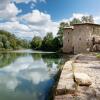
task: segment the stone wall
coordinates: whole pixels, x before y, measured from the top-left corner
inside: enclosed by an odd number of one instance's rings
[[[100,36],[100,26],[94,26],[96,25],[92,26],[93,31],[92,35],[95,35]]]
[[[63,37],[63,52],[66,53],[71,53],[73,51],[72,42],[73,30],[72,28],[69,28],[65,29]]]
[[[95,39],[96,41],[94,42],[100,42],[100,25],[96,24],[75,24],[74,27],[74,29],[70,28],[65,28],[63,38],[63,52],[66,53],[70,53],[72,52],[76,54],[78,53],[82,53],[86,52],[85,53],[90,51],[91,49],[93,52],[93,47],[97,48],[98,52],[100,48],[100,44],[95,43],[96,45],[94,46],[93,40],[94,36],[96,39]],[[96,36],[99,36],[99,38],[96,38]]]
[[[89,47],[88,43],[90,42],[90,39],[92,31],[90,26],[86,25],[82,24],[84,25],[76,25],[74,26],[73,35],[73,39],[74,53],[76,53],[87,52],[87,50]]]
[[[92,27],[92,32],[93,30],[91,38],[92,42],[92,45],[90,51],[95,51],[93,52],[100,51],[100,26],[96,25],[95,25],[93,26]]]

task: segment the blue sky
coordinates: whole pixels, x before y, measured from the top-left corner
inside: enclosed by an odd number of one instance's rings
[[[22,3],[18,4],[17,3],[18,8],[23,10],[23,13],[27,13],[32,11],[34,9],[37,9],[45,13],[46,13],[50,14],[53,20],[56,21],[60,20],[64,18],[68,18],[72,16],[73,13],[85,13],[93,15],[100,15],[99,13],[100,11],[100,1],[98,0],[48,0],[44,3],[45,2],[39,3],[38,2],[32,10],[31,7],[30,9],[31,3],[27,4]]]
[[[11,32],[20,37],[27,38],[32,38],[34,35],[45,36],[47,32],[48,32],[52,31],[55,36],[58,30],[59,24],[59,23],[63,21],[67,21],[71,20],[75,17],[80,19],[83,16],[93,15],[96,23],[100,23],[100,1],[98,0],[0,0],[0,29],[5,29]]]

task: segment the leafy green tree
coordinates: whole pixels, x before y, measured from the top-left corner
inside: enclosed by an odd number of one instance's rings
[[[84,23],[94,23],[94,20],[92,15],[88,16],[83,16],[81,19],[83,24]]]
[[[70,26],[67,22],[65,23],[66,22],[61,22],[59,26],[59,29],[57,34],[61,36],[63,35],[63,30],[65,27],[69,27]]]
[[[60,41],[59,37],[55,37],[52,42],[53,47],[53,51],[58,51],[62,46],[61,39]]]
[[[29,47],[29,42],[27,41],[26,43],[26,40],[17,38],[15,35],[9,32],[2,30],[0,30],[0,40],[1,44],[0,48],[6,49],[11,49],[15,50],[16,49],[25,48]],[[0,49],[1,50],[3,49]]]
[[[81,24],[82,23],[81,20],[77,19],[79,18],[74,18],[71,22],[70,20],[70,25],[77,24]]]
[[[13,39],[11,39],[9,40],[12,48],[15,49],[16,49],[17,45],[16,41]]]
[[[42,40],[41,37],[37,36],[36,36],[32,39],[31,46],[33,49],[40,49],[42,44]]]
[[[3,48],[3,44],[0,40],[0,48]]]
[[[61,45],[62,45],[62,44],[63,40],[62,42],[63,38],[64,28],[67,27],[69,27],[71,25],[67,22],[61,22],[59,26],[59,29],[57,35],[59,36],[57,36],[59,40]]]
[[[48,51],[52,51],[52,46],[53,36],[52,32],[51,32],[47,33],[47,34],[44,38],[42,42],[42,50]]]
[[[6,49],[10,49],[11,47],[10,46],[10,42],[8,41],[5,42],[5,47]]]
[[[7,40],[7,37],[4,35],[2,35],[2,42],[5,44]]]

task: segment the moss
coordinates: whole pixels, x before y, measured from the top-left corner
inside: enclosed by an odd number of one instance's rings
[[[100,59],[100,53],[98,53],[97,52],[96,57]]]

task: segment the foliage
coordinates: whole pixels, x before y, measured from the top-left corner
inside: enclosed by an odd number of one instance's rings
[[[62,41],[60,37],[58,36],[59,37],[55,37],[52,42],[53,46],[53,51],[59,51],[59,50],[62,46]]]
[[[84,23],[94,23],[94,20],[92,15],[88,16],[83,16],[81,19],[83,24]]]
[[[36,36],[32,39],[31,43],[31,47],[34,49],[36,49],[36,50],[41,48],[42,42],[42,41],[41,37],[37,36]]]
[[[61,47],[62,42],[61,44],[60,39],[61,38],[57,37],[54,38],[52,33],[51,32],[47,33],[47,34],[43,39],[42,41],[41,37],[38,36],[37,38],[37,36],[33,37],[32,42],[31,40],[31,45],[32,49],[38,50],[49,51],[58,51]]]
[[[59,29],[57,34],[60,35],[62,35],[63,34],[63,30],[65,27],[69,27],[70,26],[69,23],[65,22],[61,22],[59,26]]]
[[[53,34],[51,33],[47,33],[47,34],[44,38],[42,42],[42,50],[49,51],[53,50],[52,49]]]
[[[26,40],[17,38],[14,34],[12,34],[9,32],[2,30],[0,30],[0,50],[5,50],[3,49],[7,50],[10,49],[8,50],[12,50],[24,48],[29,48],[29,42]]]
[[[81,24],[83,22],[77,18],[74,18],[71,22],[70,20],[70,25],[77,24]]]
[[[63,31],[65,27],[70,27],[70,24],[67,22],[61,22],[59,26],[59,29],[57,34],[58,36],[57,37],[60,43],[60,47],[59,50],[63,45]]]

